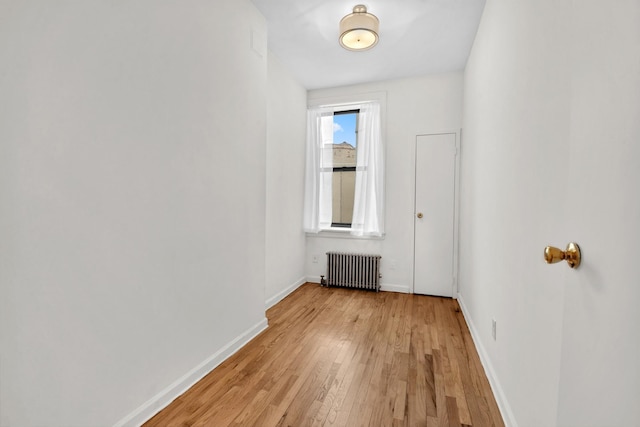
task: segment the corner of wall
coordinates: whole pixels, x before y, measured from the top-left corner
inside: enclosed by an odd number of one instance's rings
[[[307,282],[307,277],[301,277],[289,286],[266,300],[266,308],[267,310],[275,305],[281,301],[297,289],[302,285]]]

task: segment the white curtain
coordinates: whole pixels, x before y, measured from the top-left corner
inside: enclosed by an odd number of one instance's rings
[[[381,137],[380,104],[375,102],[361,104],[360,108],[356,157],[357,164],[356,175],[354,205],[351,234],[358,236],[384,236],[384,166],[383,149]]]
[[[307,139],[304,214],[303,227],[305,232],[316,233],[323,229],[330,229],[332,221],[332,207],[333,139],[333,115],[334,109],[330,107],[316,107],[308,109],[307,122]]]

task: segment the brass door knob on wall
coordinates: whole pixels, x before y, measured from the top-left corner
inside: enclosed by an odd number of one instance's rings
[[[422,219],[423,217],[423,213],[420,212],[416,214],[417,218]]]
[[[565,259],[571,268],[576,268],[580,265],[581,259],[581,252],[579,247],[576,243],[572,242],[567,245],[565,252],[555,247],[547,246],[544,251],[544,255],[545,261],[549,264],[556,263]]]

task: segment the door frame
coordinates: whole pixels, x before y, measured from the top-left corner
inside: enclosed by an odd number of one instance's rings
[[[455,157],[454,186],[454,218],[453,249],[453,271],[452,298],[457,300],[458,294],[459,260],[459,242],[460,178],[460,168],[462,129],[457,130],[447,130],[436,132],[432,131],[416,132],[411,133],[412,146],[411,157],[413,184],[411,195],[412,199],[411,208],[412,206],[411,216],[413,223],[412,230],[413,228],[412,255],[411,264],[412,268],[411,275],[412,278],[411,293],[415,293],[415,259],[416,211],[416,196],[417,184],[416,179],[417,163],[417,151],[418,137],[425,136],[431,136],[451,134],[455,135],[455,142],[456,152]]]

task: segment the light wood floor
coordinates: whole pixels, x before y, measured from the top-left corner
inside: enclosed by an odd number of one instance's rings
[[[269,328],[204,378],[148,422],[144,426],[302,426],[306,425],[345,426],[502,426],[503,423],[465,322],[455,300],[386,292],[379,293],[335,288],[330,289],[307,283],[268,311]]]

